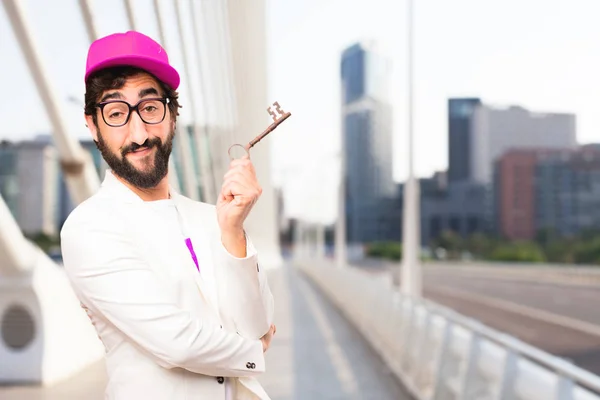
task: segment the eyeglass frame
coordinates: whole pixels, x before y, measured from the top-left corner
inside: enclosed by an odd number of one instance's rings
[[[158,97],[154,98],[148,98],[142,99],[134,105],[132,105],[127,102],[123,100],[109,100],[102,102],[96,104],[95,107],[99,108],[103,120],[107,126],[112,127],[121,127],[126,125],[129,121],[132,114],[132,111],[136,111],[141,120],[146,124],[153,125],[159,124],[163,122],[166,116],[166,112],[168,105],[170,102],[170,98],[166,97]],[[112,125],[107,122],[104,115],[103,111],[105,106],[113,103],[125,103],[128,107],[128,113],[127,117],[123,123],[118,125]],[[148,122],[144,120],[139,111],[139,105],[147,101],[160,101],[164,106],[163,115],[159,122]]]

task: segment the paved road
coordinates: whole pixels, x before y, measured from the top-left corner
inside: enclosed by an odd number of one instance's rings
[[[385,365],[359,334],[321,294],[292,268],[287,267],[279,270],[270,271],[270,283],[276,299],[276,309],[275,322],[277,326],[277,333],[267,354],[267,373],[259,379],[273,400],[343,400],[363,399],[368,400],[406,400],[411,399]],[[68,400],[73,399],[102,400],[106,378],[103,363],[98,363],[70,380],[50,388],[43,389],[36,387],[0,387],[0,400]]]
[[[449,271],[426,271],[425,280],[426,287],[449,287],[474,294],[489,296],[506,300],[587,322],[600,325],[600,286],[594,287],[586,287],[578,285],[524,281],[514,278],[503,279],[491,277],[471,276],[461,274],[457,275]]]
[[[585,288],[575,285],[565,285],[534,282],[520,282],[515,279],[503,279],[459,275],[453,275],[450,271],[438,272],[428,271],[424,277],[424,295],[432,300],[455,309],[464,314],[480,320],[490,326],[513,335],[524,341],[551,353],[572,360],[574,364],[600,375],[600,306],[600,288]]]
[[[461,273],[446,269],[425,268],[423,280],[425,297],[456,310],[464,315],[475,318],[496,329],[514,336],[532,345],[551,353],[570,360],[577,365],[600,375],[600,286],[584,286],[567,282],[563,283],[535,282],[530,279],[523,281],[513,277],[504,278],[475,273]],[[359,265],[376,273],[385,273],[396,270],[397,266],[382,265],[373,261]]]

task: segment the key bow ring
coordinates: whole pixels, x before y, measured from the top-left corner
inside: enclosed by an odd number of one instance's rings
[[[245,155],[250,156],[250,149],[266,136],[274,130],[285,120],[291,116],[291,112],[286,112],[282,110],[278,102],[274,102],[272,106],[267,108],[267,112],[272,116],[273,122],[259,135],[252,140],[246,145],[238,144],[234,144],[229,147],[228,153],[231,160],[242,157],[235,157],[231,150],[242,151],[242,156]]]

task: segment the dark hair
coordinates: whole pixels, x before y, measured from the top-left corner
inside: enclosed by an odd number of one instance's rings
[[[106,90],[115,89],[120,89],[125,85],[127,78],[144,73],[151,75],[157,81],[161,88],[164,96],[169,99],[168,107],[172,118],[175,122],[177,116],[179,115],[178,110],[180,106],[178,100],[178,93],[163,82],[158,79],[152,74],[144,70],[135,67],[125,66],[120,66],[103,69],[91,75],[86,81],[85,104],[84,114],[92,116],[94,124],[98,126],[97,120],[96,105],[100,100],[102,95]]]

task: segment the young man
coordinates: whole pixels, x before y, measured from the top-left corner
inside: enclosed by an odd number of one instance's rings
[[[86,71],[85,117],[93,139],[110,168],[99,191],[72,211],[61,232],[64,266],[71,283],[106,349],[108,380],[106,399],[176,400],[181,399],[269,399],[255,377],[265,370],[264,352],[268,349],[275,328],[272,324],[273,300],[264,271],[259,268],[256,251],[244,231],[244,221],[262,192],[250,159],[234,160],[226,174],[216,206],[193,201],[173,191],[168,182],[168,163],[177,120],[179,74],[169,63],[165,49],[148,37],[137,32],[109,35],[96,41],[89,48]]]

